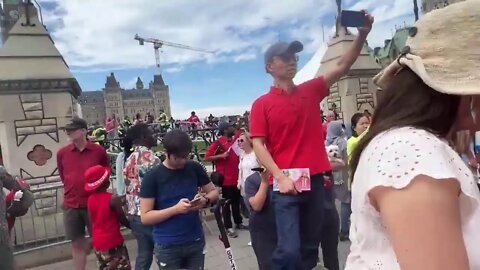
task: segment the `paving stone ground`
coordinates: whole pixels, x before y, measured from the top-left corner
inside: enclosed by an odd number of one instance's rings
[[[205,228],[206,239],[207,245],[206,249],[207,251],[206,256],[205,269],[210,270],[228,270],[229,268],[224,248],[222,243],[218,238],[218,228],[215,221],[208,221],[207,224],[210,229]],[[238,270],[254,270],[258,269],[255,256],[252,248],[247,244],[250,240],[248,231],[238,231],[239,237],[234,239],[230,239],[233,253],[237,266]],[[73,269],[73,265],[71,260],[69,260],[53,264],[32,268],[30,269],[39,270],[58,270]],[[339,258],[341,266],[342,270],[349,250],[349,242],[341,242],[339,245]],[[129,253],[133,263],[137,254],[136,241],[134,240],[130,240],[126,242]],[[91,270],[98,269],[96,266],[96,260],[93,254],[88,256],[87,269]],[[154,262],[151,269],[158,269]],[[324,269],[319,265],[316,269]]]

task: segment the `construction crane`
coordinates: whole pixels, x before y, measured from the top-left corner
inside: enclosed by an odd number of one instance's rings
[[[145,42],[153,44],[155,53],[156,65],[158,69],[158,74],[162,73],[161,72],[160,67],[160,54],[159,49],[163,47],[164,46],[168,46],[176,48],[189,50],[194,51],[211,54],[215,53],[214,51],[210,51],[202,49],[196,48],[181,44],[165,41],[153,38],[146,38],[140,37],[137,33],[134,38],[136,40],[139,42],[139,45],[144,45]]]

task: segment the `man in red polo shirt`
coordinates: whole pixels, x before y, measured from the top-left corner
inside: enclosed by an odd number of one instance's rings
[[[367,26],[358,29],[359,33],[351,47],[344,55],[340,57],[335,67],[323,75],[297,86],[292,82],[297,70],[297,53],[303,50],[303,46],[298,40],[290,43],[280,42],[273,45],[265,52],[265,63],[267,73],[271,74],[274,80],[274,84],[271,88],[270,92],[257,99],[252,106],[250,131],[253,138],[254,150],[260,161],[279,183],[279,192],[272,192],[272,200],[275,210],[278,240],[276,249],[272,257],[272,269],[311,269],[316,266],[320,241],[324,207],[324,175],[331,170],[325,149],[321,115],[319,103],[328,95],[330,86],[346,74],[359,55],[373,24],[373,17],[366,13]],[[302,192],[296,189],[294,183],[282,173],[282,169],[292,169],[295,168],[306,168],[310,170],[311,180],[311,190]]]
[[[85,171],[90,167],[97,165],[109,167],[109,159],[104,148],[87,140],[87,124],[83,119],[77,118],[73,118],[70,123],[65,126],[65,132],[72,143],[60,149],[57,153],[57,165],[60,177],[64,185],[64,194],[63,213],[66,238],[72,241],[72,253],[74,264],[76,270],[85,270],[86,264],[86,258],[89,247],[85,238],[85,228],[87,228],[91,236],[92,233],[87,206],[87,201],[89,194],[84,189],[85,182],[84,175]]]

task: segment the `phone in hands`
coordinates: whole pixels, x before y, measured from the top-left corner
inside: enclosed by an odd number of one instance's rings
[[[362,27],[366,25],[367,24],[367,20],[365,14],[367,14],[363,11],[360,11],[342,10],[340,17],[341,25],[347,27]]]
[[[203,196],[197,195],[196,195],[194,199],[190,201],[190,204],[194,205],[195,204],[199,202],[200,202],[200,201],[202,197]]]

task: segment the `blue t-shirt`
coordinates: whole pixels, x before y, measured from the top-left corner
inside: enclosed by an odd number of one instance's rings
[[[162,164],[154,168],[147,173],[143,179],[140,192],[140,198],[155,198],[154,210],[160,210],[170,208],[178,203],[180,199],[185,198],[192,200],[198,192],[198,188],[210,183],[210,180],[207,173],[199,163],[194,161],[188,161],[183,169],[173,170],[166,167]],[[198,211],[174,216],[164,222],[153,225],[153,236],[155,243],[163,245],[181,245],[201,240],[204,238],[202,225]]]

